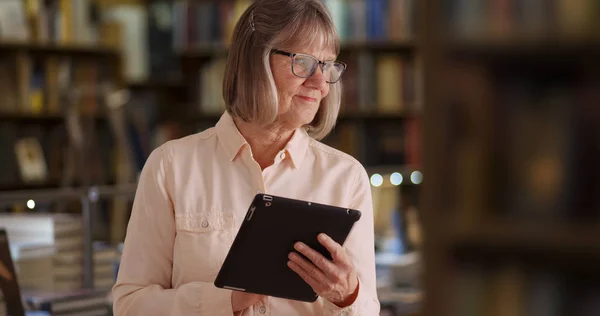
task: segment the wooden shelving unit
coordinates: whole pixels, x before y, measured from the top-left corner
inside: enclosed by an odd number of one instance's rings
[[[446,43],[446,49],[448,53],[458,57],[493,61],[496,60],[510,58],[523,60],[540,59],[556,59],[589,58],[597,58],[600,54],[600,39],[575,39],[545,38],[543,39],[524,39],[488,41],[477,40],[469,41],[459,41]]]
[[[418,44],[424,60],[424,130],[423,171],[428,177],[421,190],[424,232],[424,273],[425,302],[422,315],[579,315],[596,315],[598,298],[600,251],[598,240],[600,225],[600,205],[597,201],[600,151],[597,140],[600,130],[600,114],[594,108],[598,101],[597,79],[600,72],[598,41],[584,35],[561,39],[542,36],[528,39],[507,35],[502,37],[486,36],[470,40],[457,40],[447,34],[446,16],[448,7],[442,7],[438,0],[424,1],[419,19],[419,29],[423,35]],[[495,23],[490,19],[481,19],[487,23]]]
[[[51,42],[30,42],[18,41],[0,40],[0,52],[24,52],[42,55],[56,55],[87,56],[119,58],[121,53],[118,49],[95,44],[63,44]]]

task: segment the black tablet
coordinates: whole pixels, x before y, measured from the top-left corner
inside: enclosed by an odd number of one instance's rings
[[[342,246],[353,226],[361,217],[361,211],[258,193],[253,200],[214,283],[216,287],[300,301],[313,302],[319,297],[304,280],[288,267],[288,254],[294,250],[294,242],[301,241],[330,259],[330,253],[317,241],[318,233],[325,233]]]

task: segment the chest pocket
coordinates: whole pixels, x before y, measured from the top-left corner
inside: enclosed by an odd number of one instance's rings
[[[212,211],[208,212],[176,214],[176,226],[178,231],[196,233],[204,233],[214,231],[221,231],[231,229],[233,228],[234,222],[233,213],[229,212]]]
[[[234,214],[231,212],[216,211],[192,213],[183,213],[175,215],[177,234],[174,252],[174,264],[181,266],[183,275],[187,282],[193,281],[212,282],[216,276],[222,264],[233,241],[234,235]]]

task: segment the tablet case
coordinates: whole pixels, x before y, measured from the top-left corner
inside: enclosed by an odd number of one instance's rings
[[[300,301],[313,302],[319,297],[305,281],[287,266],[288,254],[294,250],[294,242],[301,241],[331,260],[331,254],[317,241],[318,233],[325,233],[342,246],[353,226],[361,217],[361,211],[258,193],[253,200],[214,283],[216,287]]]

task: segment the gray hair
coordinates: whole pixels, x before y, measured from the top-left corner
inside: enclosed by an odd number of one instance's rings
[[[227,112],[246,121],[262,124],[269,124],[276,121],[278,112],[278,94],[270,66],[270,54],[273,47],[289,51],[295,47],[306,47],[318,42],[324,49],[331,49],[335,54],[339,54],[340,46],[338,35],[331,17],[321,0],[256,0],[247,8],[238,21],[235,27],[225,69],[223,85],[223,94]],[[318,140],[324,138],[335,126],[341,102],[341,80],[330,86],[330,92],[322,101],[313,121],[305,127],[309,135]]]

